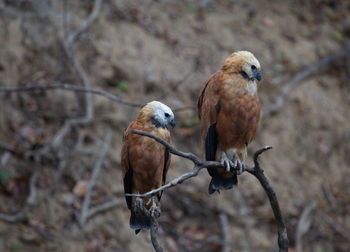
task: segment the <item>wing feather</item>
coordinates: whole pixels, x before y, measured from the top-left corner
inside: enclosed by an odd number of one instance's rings
[[[130,133],[132,126],[132,122],[124,132],[123,140],[123,144],[121,154],[121,161],[123,177],[124,189],[124,193],[132,193],[132,186],[133,172],[132,168],[130,164],[129,156],[129,152],[128,150],[129,146],[128,137]],[[132,207],[132,197],[125,196],[126,202],[129,209],[133,208]]]

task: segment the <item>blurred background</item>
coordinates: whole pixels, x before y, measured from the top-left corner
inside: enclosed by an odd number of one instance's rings
[[[129,212],[124,201],[120,161],[121,141],[124,128],[136,117],[139,108],[132,103],[143,104],[152,100],[160,100],[174,109],[178,126],[172,131],[173,143],[178,149],[202,155],[199,140],[199,126],[195,107],[199,91],[211,74],[219,69],[224,59],[233,51],[248,50],[254,53],[262,65],[263,80],[259,85],[259,94],[264,110],[256,141],[250,145],[249,164],[254,150],[267,144],[274,148],[261,156],[261,163],[277,194],[287,226],[290,242],[290,251],[342,252],[350,251],[350,95],[350,48],[347,44],[350,37],[350,2],[331,0],[290,1],[196,0],[135,0],[131,1],[115,0],[0,0],[0,85],[12,88],[28,85],[37,86],[70,84],[79,87],[103,90],[133,104],[121,104],[101,96],[55,89],[26,92],[0,92],[0,251],[102,251],[153,251],[148,234],[142,231],[137,237],[128,226]],[[210,197],[207,193],[208,176],[205,170],[198,176],[164,192],[159,240],[166,251],[277,251],[277,234],[275,221],[266,195],[255,178],[245,173],[239,177],[239,187]],[[168,181],[192,169],[192,162],[173,156],[172,166],[168,174]]]

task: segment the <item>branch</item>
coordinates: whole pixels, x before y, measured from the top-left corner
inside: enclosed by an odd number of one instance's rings
[[[29,85],[18,87],[0,86],[0,92],[6,92],[4,93],[13,92],[24,92],[29,91],[44,90],[42,91],[58,89],[63,90],[67,90],[75,92],[90,93],[102,96],[110,100],[120,104],[132,107],[137,107],[139,108],[144,106],[144,104],[135,103],[123,100],[122,98],[116,95],[111,94],[105,91],[93,88],[80,87],[78,86],[67,84],[55,84],[51,85],[43,86],[33,85]]]
[[[193,177],[198,175],[199,171],[204,168],[211,169],[221,168],[224,166],[220,162],[212,161],[206,161],[202,160],[198,157],[192,153],[188,153],[180,151],[176,149],[166,141],[148,132],[136,130],[131,131],[136,134],[149,137],[155,140],[163,145],[168,149],[170,153],[190,160],[194,163],[194,167],[191,172],[186,173],[174,179],[168,183],[158,188],[143,194],[125,194],[126,196],[141,197],[149,197],[154,195],[164,190],[175,186]],[[254,168],[244,165],[243,170],[250,170]]]
[[[91,196],[95,182],[100,171],[104,160],[109,150],[112,136],[111,131],[108,131],[106,134],[105,139],[104,137],[103,145],[94,166],[91,177],[89,181],[87,186],[87,190],[85,195],[81,212],[79,220],[80,225],[83,227],[89,215],[89,210],[91,198]]]
[[[259,155],[268,150],[273,148],[269,146],[266,146],[255,152],[254,157],[254,163],[255,165],[253,170],[248,170],[248,172],[255,176],[258,179],[269,199],[271,207],[273,211],[274,216],[277,222],[278,234],[278,244],[281,252],[288,251],[288,241],[287,230],[281,213],[278,200],[275,192],[273,188],[264,174],[264,172],[261,168],[258,159]]]
[[[303,251],[302,244],[302,238],[306,233],[309,229],[311,225],[311,214],[317,205],[315,201],[311,201],[304,209],[300,217],[298,222],[297,227],[295,238],[296,248],[296,252],[301,252]]]
[[[92,23],[97,17],[101,7],[102,0],[95,0],[94,3],[93,9],[91,13],[88,18],[82,21],[77,29],[72,31],[63,41],[63,46],[68,57],[71,62],[80,81],[85,88],[90,88],[91,84],[87,74],[80,62],[76,56],[73,44],[81,33],[83,33]],[[53,138],[52,145],[53,149],[54,148],[58,147],[61,143],[64,137],[74,125],[81,124],[86,124],[90,123],[93,119],[94,115],[94,110],[91,93],[85,93],[85,114],[83,117],[70,119],[66,120],[62,128],[57,132]]]
[[[350,52],[350,42],[348,42],[346,46],[333,54],[329,55],[310,65],[296,75],[294,78],[284,85],[276,100],[272,105],[266,106],[262,113],[263,117],[274,113],[278,111],[284,104],[285,99],[292,89],[298,85],[305,79],[309,77],[315,73],[321,68],[331,64],[335,61],[345,57],[349,56]]]
[[[86,219],[88,219],[97,214],[101,212],[103,212],[107,211],[124,203],[124,200],[118,199],[114,199],[94,207],[90,209],[86,217]]]
[[[220,222],[222,229],[222,238],[223,236],[222,245],[222,252],[230,252],[231,250],[230,245],[231,247],[230,240],[230,234],[229,221],[226,213],[222,211],[219,215]]]
[[[133,133],[136,134],[149,137],[153,139],[163,145],[168,149],[170,153],[190,160],[194,163],[194,167],[192,171],[184,174],[174,179],[167,184],[143,194],[125,194],[125,196],[139,197],[139,198],[152,196],[164,190],[182,183],[192,177],[197,176],[200,170],[204,168],[211,169],[223,168],[223,166],[220,162],[214,161],[206,161],[202,160],[198,157],[192,153],[188,153],[180,151],[175,148],[167,142],[161,138],[154,135],[150,133],[137,130],[133,130]],[[246,171],[253,175],[257,178],[264,189],[269,199],[270,203],[272,209],[277,223],[278,235],[278,244],[280,252],[284,252],[288,251],[288,240],[287,231],[279,206],[278,200],[275,192],[273,188],[270,184],[267,178],[265,177],[264,172],[261,168],[258,159],[259,155],[268,150],[273,148],[270,146],[266,146],[257,150],[254,155],[254,165],[253,167],[243,164],[243,172]]]
[[[151,214],[149,210],[146,209],[143,205],[142,199],[138,197],[137,196],[135,205],[137,206],[137,210],[141,211],[144,214],[151,220],[151,227],[150,231],[151,241],[154,248],[156,252],[163,252],[163,249],[160,244],[157,238],[158,236],[158,229],[159,225],[157,220],[156,217]]]

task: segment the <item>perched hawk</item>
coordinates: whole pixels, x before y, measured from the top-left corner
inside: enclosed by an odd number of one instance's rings
[[[170,162],[170,158],[169,151],[163,145],[148,137],[131,133],[133,129],[149,132],[169,142],[171,141],[168,125],[175,127],[174,115],[171,109],[162,103],[157,101],[152,101],[143,107],[140,111],[136,119],[130,123],[124,134],[121,156],[123,175],[124,189],[125,193],[134,194],[138,193],[142,194],[164,185]],[[131,212],[130,223],[130,227],[135,230],[136,234],[142,229],[150,229],[150,219],[135,208],[135,198],[126,196],[126,203]],[[158,195],[151,198],[143,198],[143,204],[147,209],[152,210],[152,208],[159,207],[159,202],[161,198],[161,192]]]
[[[253,54],[247,51],[239,51],[230,55],[223,63],[221,70],[212,75],[205,85],[200,94],[198,101],[198,112],[201,128],[201,137],[204,143],[206,160],[210,161],[219,160],[226,168],[207,170],[212,178],[208,189],[209,195],[222,189],[229,189],[237,184],[237,174],[241,173],[242,164],[245,160],[247,153],[247,147],[250,142],[254,140],[260,117],[260,105],[257,93],[257,82],[261,80],[260,64]],[[232,172],[231,167],[236,171]]]

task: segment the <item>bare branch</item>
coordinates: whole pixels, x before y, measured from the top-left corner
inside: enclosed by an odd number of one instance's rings
[[[64,39],[63,44],[66,53],[73,66],[78,77],[80,81],[85,88],[90,88],[91,84],[87,74],[80,62],[76,56],[73,44],[81,33],[83,33],[93,22],[97,17],[101,7],[102,0],[95,0],[94,3],[93,9],[91,13],[88,18],[82,21],[77,29],[73,31]],[[68,133],[72,126],[79,124],[87,124],[91,122],[93,118],[94,114],[94,110],[91,93],[85,92],[85,114],[83,117],[70,119],[66,120],[62,128],[57,132],[53,138],[52,145],[53,148],[57,148],[61,143],[65,135]]]
[[[97,206],[91,208],[88,213],[86,217],[86,219],[88,219],[101,212],[104,212],[114,208],[123,204],[124,202],[124,200],[118,199],[113,199],[109,201]]]
[[[198,175],[199,171],[204,168],[211,169],[220,168],[224,166],[220,162],[212,161],[204,161],[192,153],[188,153],[180,151],[176,149],[166,141],[148,132],[137,130],[133,130],[133,133],[149,137],[164,145],[168,149],[170,153],[190,160],[194,163],[194,167],[192,171],[184,174],[174,179],[168,183],[158,188],[143,194],[125,194],[126,196],[141,197],[149,197],[158,193],[163,190],[173,187],[193,177]],[[244,165],[243,170],[248,170],[254,168]]]
[[[100,11],[101,7],[102,0],[95,0],[94,3],[93,9],[91,13],[88,17],[87,19],[83,20],[79,26],[76,30],[71,32],[68,36],[66,40],[68,44],[70,44],[74,42],[88,27],[92,24],[97,17]]]
[[[273,210],[274,216],[277,222],[278,236],[278,243],[280,250],[278,251],[283,252],[288,251],[288,239],[287,230],[281,213],[278,200],[275,192],[273,188],[270,184],[259,164],[258,159],[259,155],[273,147],[267,146],[255,152],[254,157],[254,161],[255,165],[253,170],[246,170],[257,178],[264,189],[269,199],[272,210]]]
[[[258,159],[259,155],[268,150],[272,148],[271,146],[266,146],[257,150],[254,155],[254,168],[243,163],[243,171],[246,171],[253,175],[257,178],[264,189],[269,199],[270,203],[272,209],[277,223],[278,235],[278,243],[280,252],[284,252],[288,251],[288,240],[287,231],[280,209],[277,197],[275,192],[268,180],[265,176],[263,171],[260,166]],[[194,163],[194,167],[192,171],[184,174],[174,179],[167,184],[143,194],[124,194],[127,196],[140,197],[149,197],[156,194],[161,191],[177,185],[192,177],[197,176],[200,170],[204,168],[211,169],[221,168],[223,167],[221,163],[214,161],[206,161],[202,160],[198,157],[192,153],[187,153],[180,151],[176,149],[166,141],[150,133],[137,130],[133,130],[133,133],[149,137],[153,139],[163,145],[168,149],[170,153],[190,160]]]
[[[159,225],[157,220],[156,217],[151,214],[149,210],[146,209],[143,205],[142,199],[138,197],[136,199],[137,210],[141,211],[142,213],[150,218],[151,222],[151,227],[150,231],[151,241],[154,248],[156,252],[163,252],[163,249],[160,244],[157,237],[158,237],[158,229]]]
[[[230,240],[231,240],[230,235],[231,231],[230,233],[229,221],[226,213],[222,211],[221,211],[219,215],[220,222],[222,230],[222,238],[223,236],[222,245],[222,252],[229,252],[231,251]]]
[[[314,63],[310,65],[296,75],[294,78],[284,85],[275,102],[270,105],[265,107],[262,114],[264,116],[275,113],[284,105],[285,100],[292,89],[301,83],[301,82],[315,73],[321,68],[331,64],[335,61],[350,55],[350,42],[348,42],[346,46],[338,51],[330,55],[325,57]]]
[[[297,252],[301,252],[303,251],[302,244],[302,238],[309,229],[311,225],[311,214],[314,209],[315,209],[316,205],[317,205],[315,201],[311,201],[304,209],[299,219],[297,226],[296,234],[295,238],[296,242],[296,250]]]
[[[73,91],[75,92],[90,93],[102,96],[110,100],[120,104],[132,107],[137,107],[139,108],[144,106],[144,104],[136,103],[131,102],[123,100],[122,98],[116,95],[111,94],[105,91],[93,88],[80,87],[78,86],[67,84],[55,84],[51,85],[43,86],[33,85],[29,85],[18,87],[0,86],[0,92],[22,92],[31,91],[44,90],[42,91],[58,89],[65,90]]]
[[[87,190],[85,195],[81,212],[79,220],[80,225],[83,227],[89,215],[89,210],[91,198],[91,196],[95,182],[100,171],[104,160],[109,150],[112,137],[112,133],[109,130],[104,138],[103,145],[95,163],[90,180],[89,181],[87,186]]]

